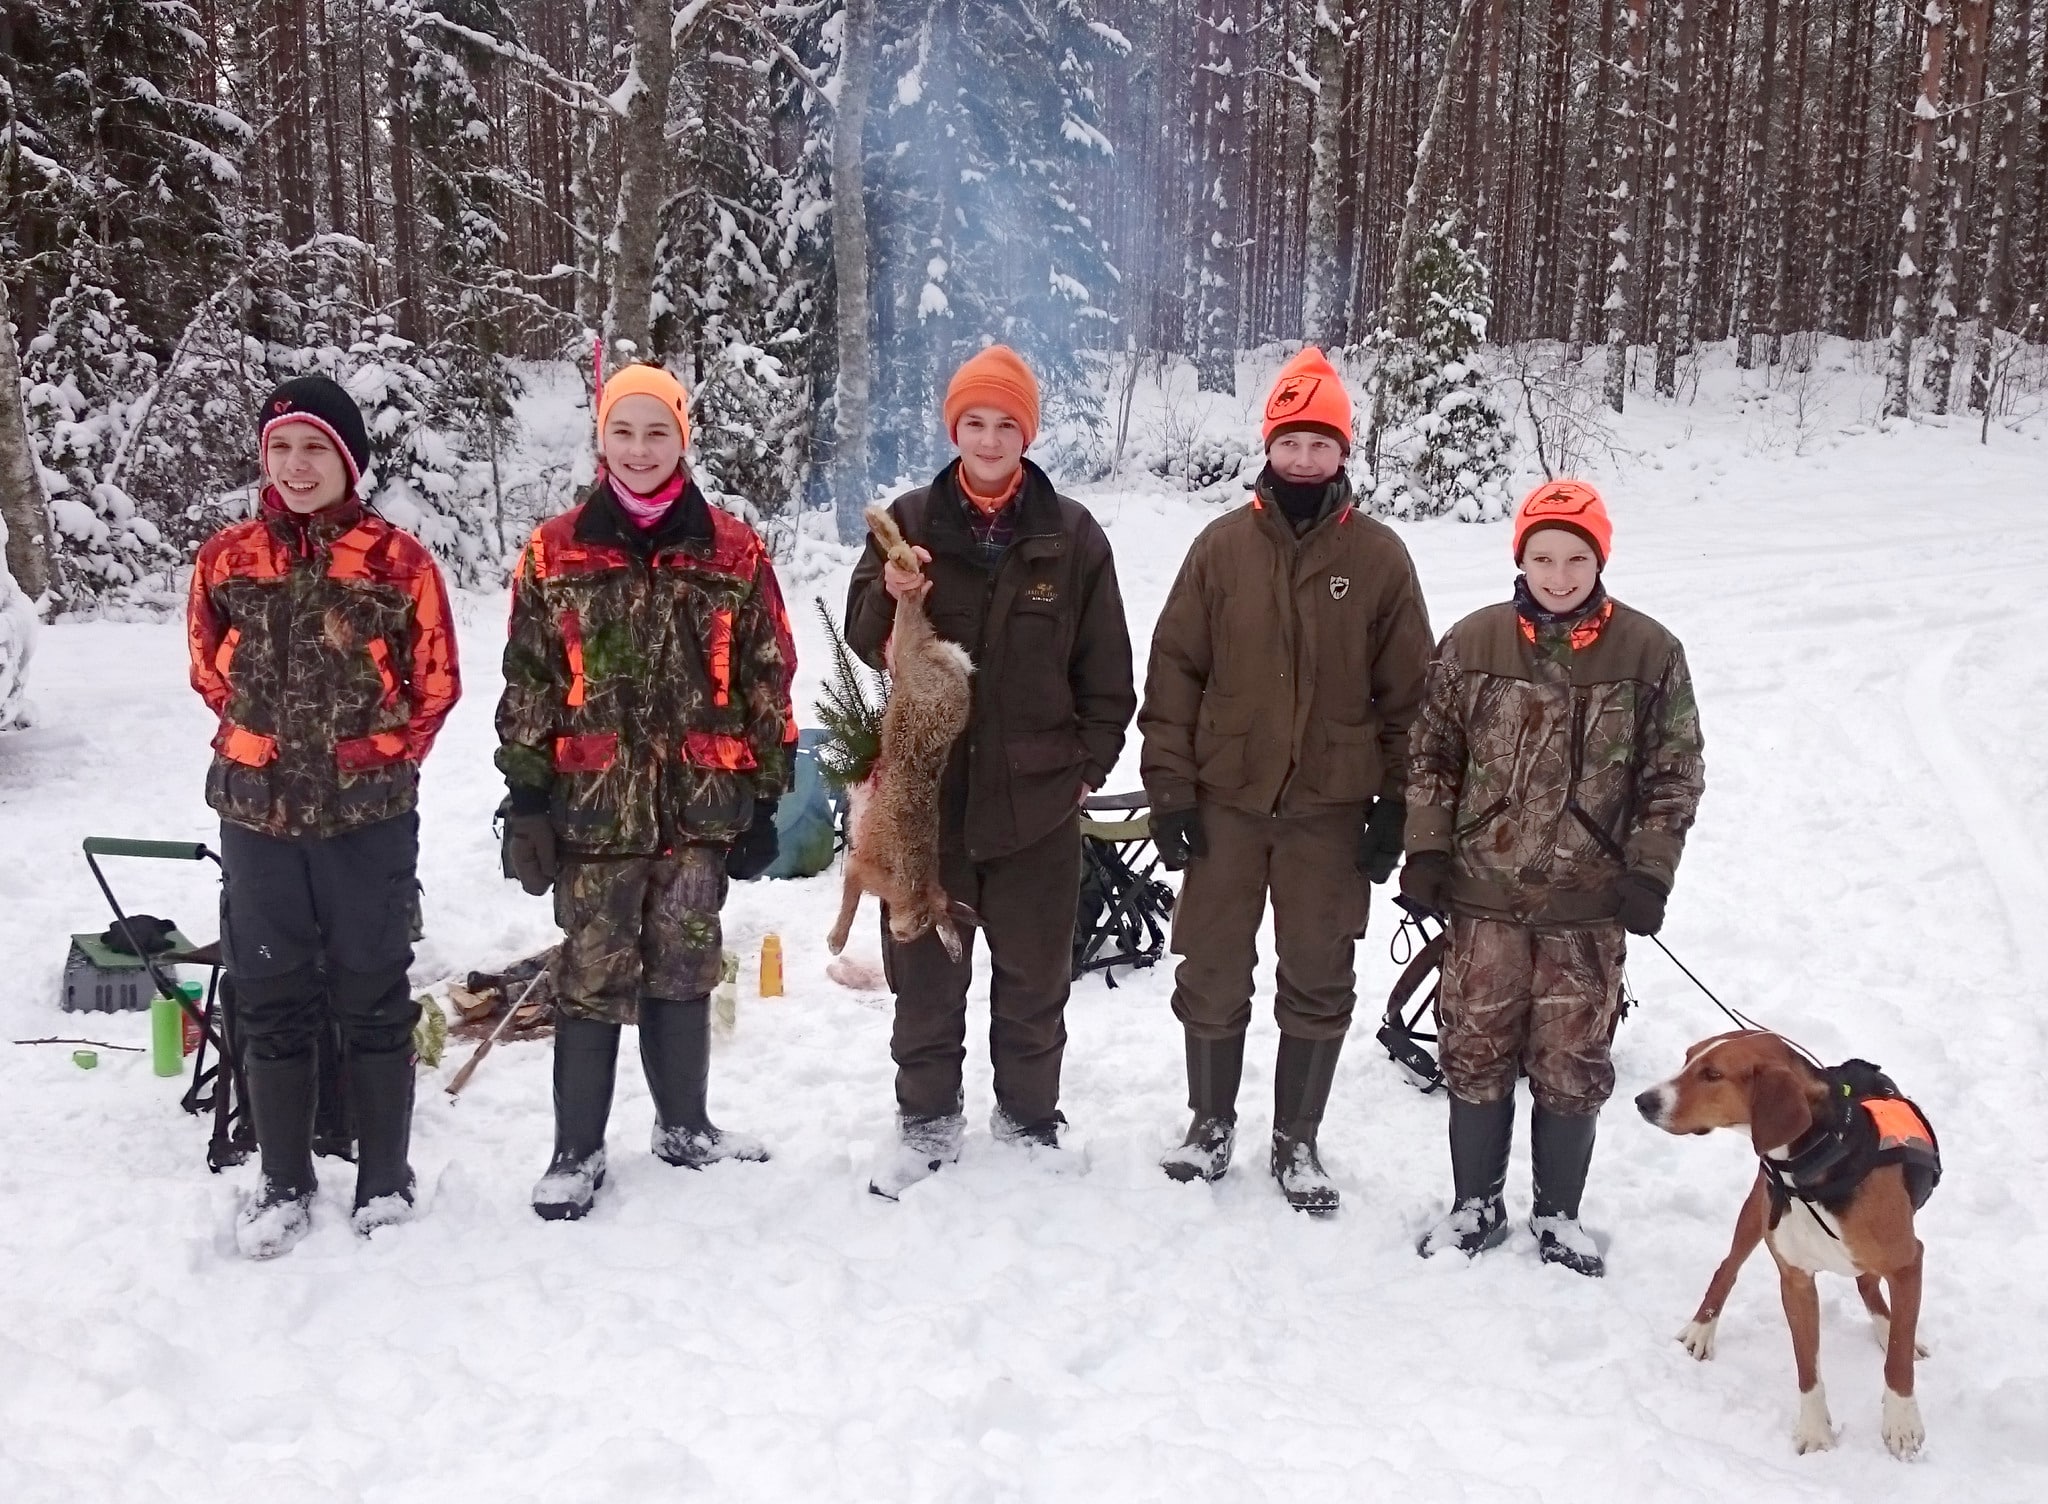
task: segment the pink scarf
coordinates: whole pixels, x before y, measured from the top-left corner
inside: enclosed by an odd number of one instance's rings
[[[648,531],[656,526],[682,494],[686,484],[686,474],[681,466],[657,492],[642,497],[604,471],[600,474],[622,509],[639,530]]]

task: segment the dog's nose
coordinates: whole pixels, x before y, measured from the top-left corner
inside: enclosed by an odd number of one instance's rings
[[[1651,1088],[1637,1095],[1634,1100],[1639,1113],[1647,1120],[1653,1123],[1657,1122],[1663,1112],[1663,1088]]]

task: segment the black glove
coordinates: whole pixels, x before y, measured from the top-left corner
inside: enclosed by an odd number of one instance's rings
[[[559,873],[561,864],[551,817],[545,812],[535,813],[510,813],[506,815],[505,860],[509,875],[515,877],[528,894],[538,896],[548,892]]]
[[[1357,867],[1372,884],[1383,884],[1391,877],[1401,857],[1406,814],[1405,801],[1382,796],[1374,802],[1361,828],[1357,856]]]
[[[728,851],[725,864],[727,875],[734,880],[745,881],[760,877],[776,860],[779,854],[779,840],[775,822],[778,799],[756,797],[751,824],[733,843]]]
[[[1205,833],[1198,808],[1191,808],[1167,814],[1153,813],[1150,817],[1150,827],[1163,864],[1168,871],[1179,872],[1186,867],[1190,859],[1206,857],[1208,851]]]
[[[1450,854],[1446,852],[1432,850],[1410,854],[1401,870],[1400,891],[1405,897],[1434,916],[1447,915],[1454,878]]]
[[[1668,889],[1654,878],[1639,871],[1628,871],[1617,881],[1616,890],[1619,901],[1617,918],[1627,932],[1635,935],[1650,936],[1657,934],[1664,920]]]

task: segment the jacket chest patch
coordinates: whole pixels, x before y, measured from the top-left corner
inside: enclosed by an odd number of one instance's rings
[[[1332,601],[1341,601],[1346,597],[1351,586],[1351,581],[1349,577],[1334,574],[1329,577],[1328,586]]]
[[[1046,580],[1036,582],[1029,586],[1025,594],[1025,599],[1032,604],[1051,604],[1057,601],[1059,593],[1057,586],[1053,581]]]

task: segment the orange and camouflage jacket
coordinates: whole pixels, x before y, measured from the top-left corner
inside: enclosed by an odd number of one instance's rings
[[[796,653],[777,578],[764,544],[742,521],[710,507],[693,481],[650,532],[635,527],[600,480],[579,506],[537,528],[517,564],[498,721],[498,758],[517,811],[547,810],[568,850],[586,856],[657,855],[683,844],[729,843],[750,825],[756,798],[777,798],[789,785],[797,736],[790,698]]]
[[[1406,850],[1448,852],[1454,864],[1453,904],[1459,911],[1532,923],[1585,924],[1611,919],[1619,907],[1615,881],[1626,871],[1639,871],[1669,890],[1704,787],[1703,739],[1682,645],[1654,619],[1601,595],[1579,617],[1561,622],[1533,622],[1509,602],[1467,616],[1444,637],[1429,671],[1423,706],[1409,733]]]
[[[267,494],[260,517],[222,529],[202,546],[192,575],[187,621],[191,682],[220,720],[206,786],[207,802],[228,821],[276,836],[332,836],[405,813],[416,805],[419,766],[460,692],[456,641],[443,582],[431,555],[419,541],[350,498],[310,517],[296,516]]]

